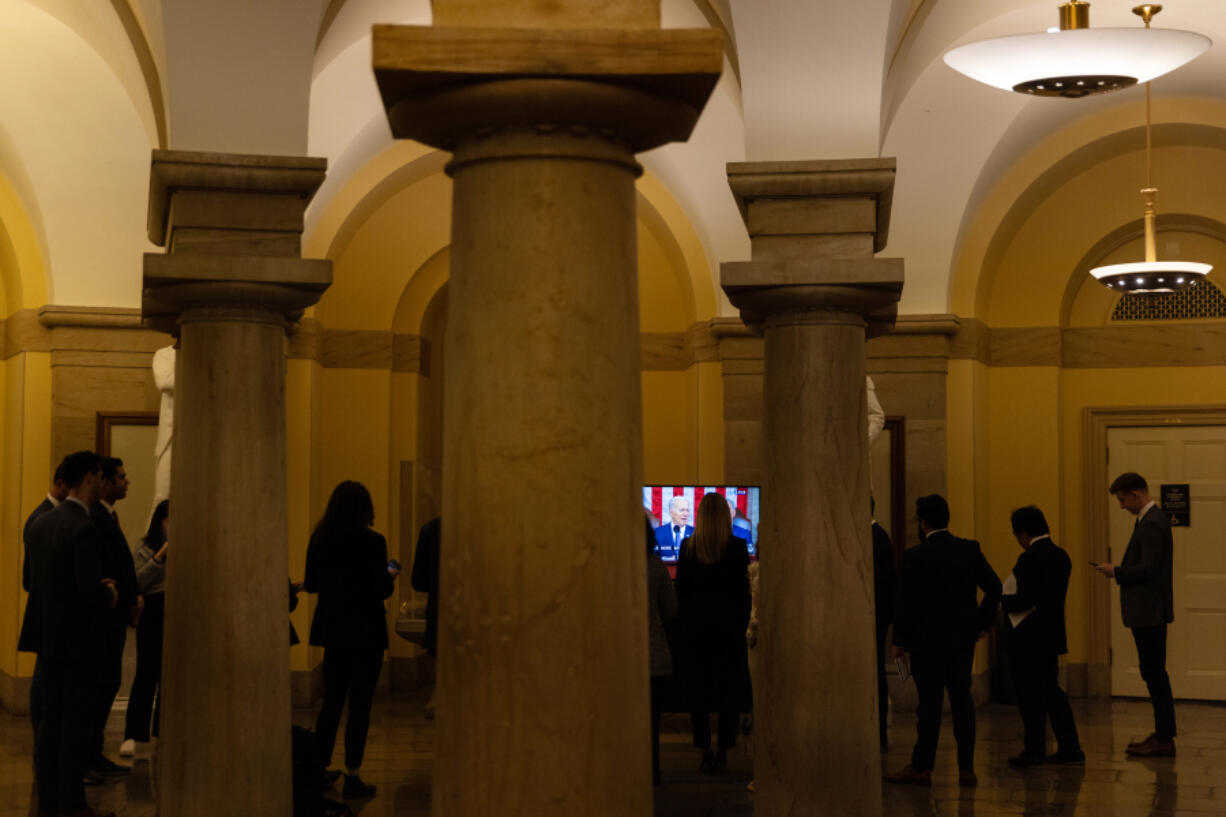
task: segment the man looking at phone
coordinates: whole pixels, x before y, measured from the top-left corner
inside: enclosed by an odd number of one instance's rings
[[[1155,723],[1154,732],[1144,740],[1130,742],[1126,751],[1130,756],[1171,757],[1175,755],[1174,739],[1176,731],[1172,689],[1165,665],[1167,626],[1173,619],[1173,540],[1168,517],[1150,497],[1146,480],[1135,472],[1126,472],[1116,477],[1109,490],[1121,507],[1136,516],[1134,528],[1120,564],[1101,563],[1093,566],[1105,577],[1114,578],[1120,589],[1121,612],[1124,625],[1131,630],[1138,654],[1140,673],[1150,693]]]

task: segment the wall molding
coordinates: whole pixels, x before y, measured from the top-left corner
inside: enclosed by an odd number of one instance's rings
[[[945,372],[949,361],[972,359],[991,367],[1045,366],[1067,369],[1226,365],[1226,320],[1167,321],[1085,328],[1033,327],[989,327],[978,319],[942,313],[899,316],[892,332],[866,341],[868,372]],[[147,365],[147,356],[171,341],[168,335],[144,326],[139,309],[46,305],[37,309],[21,309],[0,322],[0,360],[25,352],[52,352],[52,365],[93,366],[131,368]],[[289,329],[287,345],[288,358],[315,361],[324,369],[370,369],[429,376],[430,344],[422,336],[389,331],[328,328],[313,318],[304,318]],[[685,371],[698,363],[719,362],[736,369],[763,357],[763,339],[736,317],[715,317],[676,332],[646,332],[641,334],[641,366],[644,371]]]

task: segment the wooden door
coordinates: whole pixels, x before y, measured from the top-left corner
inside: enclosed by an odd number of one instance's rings
[[[1173,557],[1174,622],[1168,630],[1167,665],[1175,697],[1189,699],[1226,700],[1226,426],[1173,426],[1134,428],[1111,428],[1108,434],[1109,478],[1129,470],[1139,473],[1148,481],[1152,498],[1159,502],[1162,483],[1188,483],[1191,502],[1189,527],[1173,527],[1174,552]],[[1112,692],[1116,695],[1144,696],[1148,694],[1138,672],[1135,646],[1120,617],[1118,589],[1111,593]],[[1119,564],[1133,527],[1134,517],[1120,508],[1114,498],[1106,497],[1110,504],[1109,521],[1111,562]]]

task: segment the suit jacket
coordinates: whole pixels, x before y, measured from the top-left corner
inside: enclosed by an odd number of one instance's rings
[[[422,646],[431,657],[437,655],[437,630],[439,575],[440,568],[439,557],[441,534],[441,518],[437,517],[424,524],[420,531],[415,550],[415,556],[410,580],[413,590],[427,593],[426,622]]]
[[[30,527],[27,557],[29,565],[30,597],[18,644],[19,650],[38,653],[41,659],[66,662],[86,662],[95,660],[102,643],[105,614],[110,610],[110,592],[102,583],[102,549],[97,531],[85,509],[76,502],[65,500],[55,510],[38,517]]]
[[[893,622],[898,582],[893,547],[889,536],[881,525],[873,521],[872,528],[873,563],[875,594],[875,613],[877,628],[884,628]]]
[[[1059,655],[1067,652],[1064,606],[1072,565],[1068,554],[1048,537],[1036,541],[1020,554],[1013,570],[1017,585],[1017,593],[1002,596],[1001,605],[1008,614],[1034,609],[1013,631],[1013,647],[1022,651],[1046,655]]]
[[[973,646],[980,632],[986,632],[993,626],[1001,594],[1001,583],[983,556],[978,542],[955,537],[946,531],[932,532],[919,544],[903,552],[893,642],[910,652],[961,649]],[[983,590],[983,602],[977,603],[977,588]]]
[[[680,542],[692,535],[694,528],[690,525],[683,526],[678,539],[678,543],[674,546],[673,537],[673,527],[671,522],[665,522],[655,529],[655,535],[657,543],[657,552],[665,562],[676,562],[680,554]]]
[[[90,517],[98,531],[102,548],[102,563],[103,575],[115,579],[119,597],[115,609],[115,619],[122,626],[126,626],[130,608],[134,606],[140,591],[136,576],[133,556],[121,527],[100,502],[95,502],[90,508]]]
[[[1137,521],[1121,562],[1114,570],[1114,577],[1120,587],[1123,624],[1129,628],[1155,626],[1173,621],[1173,541],[1169,521],[1164,511],[1155,505]]]
[[[23,528],[23,541],[25,548],[25,553],[22,566],[22,587],[28,594],[31,588],[30,567],[30,531],[35,520],[57,507],[46,496],[41,503],[33,510],[27,519]],[[29,617],[31,601],[27,595],[25,613],[22,620]]]
[[[27,519],[23,528],[23,540],[26,550],[26,554],[23,564],[22,586],[28,593],[30,589],[29,560],[30,536],[31,528],[36,519],[53,510],[56,506],[49,497],[45,497],[41,503],[33,510]]]
[[[388,645],[387,623],[384,602],[394,591],[394,580],[387,568],[387,551],[384,537],[369,528],[362,528],[342,538],[334,538],[318,528],[312,536],[307,550],[304,589],[319,596],[309,635],[309,644],[331,648],[387,649]]]

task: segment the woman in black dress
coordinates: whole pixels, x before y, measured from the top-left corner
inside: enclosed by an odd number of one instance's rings
[[[750,596],[747,575],[749,559],[745,540],[733,536],[728,503],[717,493],[704,494],[698,508],[694,534],[682,542],[676,577],[676,588],[686,641],[685,694],[690,698],[694,745],[704,752],[699,770],[717,775],[726,769],[726,751],[734,747],[740,712],[747,707],[748,679],[746,632],[750,610]],[[718,751],[711,753],[710,712],[719,712]]]
[[[320,594],[309,636],[310,644],[324,647],[323,669],[324,699],[315,727],[319,756],[326,767],[330,764],[341,712],[348,698],[348,715],[345,733],[345,780],[342,794],[346,798],[371,797],[377,788],[362,781],[359,775],[369,724],[373,696],[388,642],[385,600],[392,594],[399,569],[388,562],[385,538],[371,529],[375,517],[369,491],[360,483],[345,480],[335,488],[324,515],[312,535],[307,551],[304,590]],[[331,782],[339,775],[333,771],[325,778]]]

